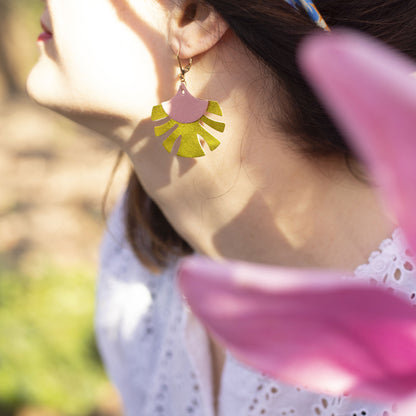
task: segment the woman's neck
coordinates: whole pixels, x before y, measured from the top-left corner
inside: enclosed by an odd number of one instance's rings
[[[296,156],[292,160],[286,154],[279,165],[277,155],[274,159],[269,149],[268,156],[261,157],[261,166],[252,165],[250,157],[243,161],[239,179],[232,190],[221,196],[208,201],[203,210],[205,223],[200,225],[205,231],[205,239],[194,239],[199,250],[208,255],[286,266],[336,268],[352,271],[359,265],[366,262],[371,252],[377,248],[382,240],[392,235],[395,225],[385,212],[375,190],[354,176],[343,161],[329,160],[317,162],[304,160]]]

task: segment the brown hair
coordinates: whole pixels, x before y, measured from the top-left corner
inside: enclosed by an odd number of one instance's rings
[[[339,155],[348,160],[353,159],[351,152],[342,136],[320,104],[300,72],[296,60],[296,52],[299,44],[304,36],[318,29],[305,13],[297,11],[283,0],[204,0],[226,20],[230,27],[248,49],[266,64],[275,75],[280,94],[284,92],[288,103],[277,121],[279,126],[298,149],[308,155],[318,157]],[[416,0],[315,0],[315,4],[327,23],[332,28],[342,26],[364,31],[416,59]],[[181,256],[191,253],[192,249],[174,230],[157,206],[144,191],[136,175],[132,172],[129,181],[125,209],[125,220],[128,239],[134,251],[143,264],[150,268],[162,268],[166,266],[171,255]]]

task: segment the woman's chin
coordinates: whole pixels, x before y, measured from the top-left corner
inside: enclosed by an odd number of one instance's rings
[[[57,89],[53,87],[50,76],[38,64],[33,67],[26,80],[26,92],[29,97],[34,101],[40,105],[51,108],[56,104],[57,93]]]
[[[55,77],[39,66],[33,67],[26,80],[26,92],[30,99],[39,105],[60,114],[67,116],[73,112],[72,106],[70,104],[66,93],[64,89],[60,87],[59,83],[54,82]]]

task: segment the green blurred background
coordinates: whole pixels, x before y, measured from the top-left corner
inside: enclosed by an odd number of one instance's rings
[[[121,414],[119,397],[106,378],[96,347],[93,330],[94,301],[99,244],[106,222],[101,215],[101,201],[114,164],[117,153],[103,138],[38,105],[29,99],[25,92],[26,79],[39,54],[36,39],[41,31],[40,18],[45,5],[41,0],[0,0],[0,275],[0,416],[41,416],[45,415],[92,416],[115,416]],[[126,184],[127,166],[123,163],[114,180],[108,203],[108,211]]]

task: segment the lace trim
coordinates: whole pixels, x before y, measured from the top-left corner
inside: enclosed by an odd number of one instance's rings
[[[405,247],[409,246],[405,240],[403,232],[400,228],[396,228],[393,232],[391,237],[384,239],[380,244],[377,250],[374,250],[370,255],[366,264],[359,265],[354,272],[354,276],[361,276],[370,269],[374,272],[380,273],[385,267],[388,260],[397,260],[397,254],[402,259],[413,256],[410,250]]]

